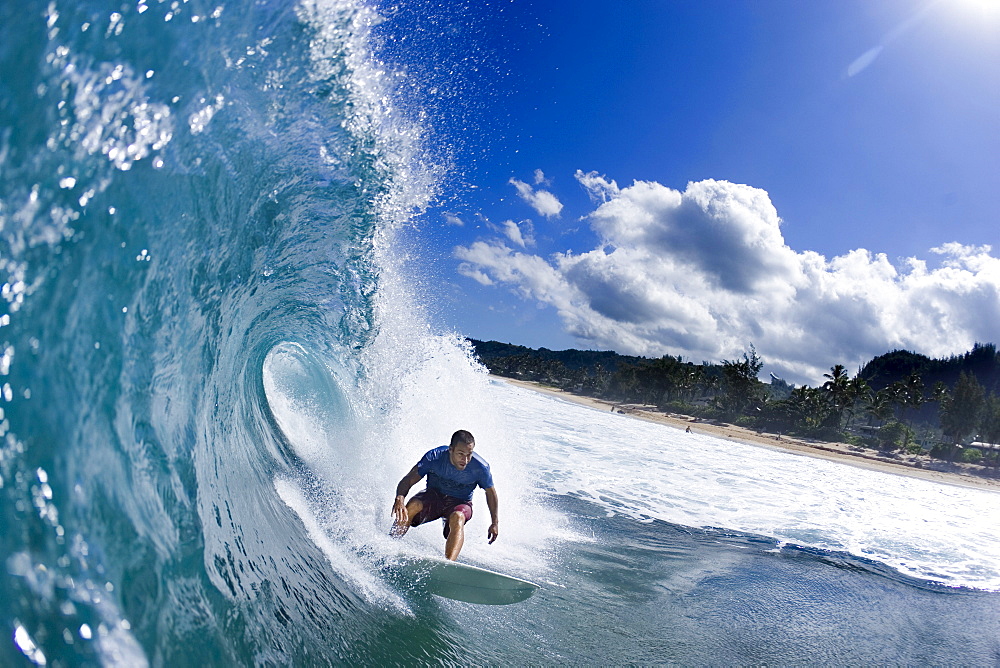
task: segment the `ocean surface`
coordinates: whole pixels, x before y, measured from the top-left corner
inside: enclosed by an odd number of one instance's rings
[[[442,189],[447,148],[427,130],[434,120],[407,96],[406,66],[382,64],[386,25],[368,5],[339,0],[252,2],[29,0],[0,3],[0,560],[0,665],[106,666],[297,665],[999,665],[1000,652],[1000,494],[884,474],[709,438],[575,405],[495,381],[474,361],[463,339],[428,316],[433,288],[412,269],[420,248],[420,212]],[[522,605],[486,607],[423,596],[402,579],[397,565],[408,554],[437,554],[443,547],[438,527],[419,527],[398,542],[387,537],[394,486],[425,450],[444,443],[458,427],[475,433],[478,452],[491,463],[501,503],[500,539],[487,545],[488,511],[479,491],[462,559],[538,581],[543,589]]]

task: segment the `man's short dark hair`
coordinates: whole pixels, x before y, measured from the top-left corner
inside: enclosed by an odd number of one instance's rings
[[[451,436],[450,447],[454,447],[459,444],[468,445],[475,445],[475,440],[473,436],[469,431],[463,430],[458,430]]]

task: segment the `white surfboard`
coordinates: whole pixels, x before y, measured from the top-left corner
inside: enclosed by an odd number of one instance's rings
[[[428,592],[451,599],[478,604],[497,605],[517,603],[531,597],[540,586],[532,582],[466,564],[438,558],[414,558],[408,559],[403,569],[404,573]]]

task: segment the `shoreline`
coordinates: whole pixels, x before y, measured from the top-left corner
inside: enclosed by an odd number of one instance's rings
[[[519,387],[556,397],[603,412],[615,412],[622,415],[718,438],[734,440],[748,445],[833,461],[847,465],[946,484],[1000,492],[1000,478],[988,477],[972,472],[972,465],[945,462],[922,455],[882,455],[876,451],[844,443],[817,441],[784,435],[759,432],[729,424],[703,421],[691,416],[661,412],[654,407],[631,404],[617,404],[601,399],[580,395],[532,381],[525,381],[491,374],[491,378]]]

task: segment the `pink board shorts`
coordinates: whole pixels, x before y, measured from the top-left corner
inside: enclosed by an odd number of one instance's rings
[[[422,510],[411,519],[410,526],[417,526],[425,522],[432,521],[439,518],[444,520],[444,537],[447,538],[450,532],[447,519],[453,512],[461,512],[465,517],[466,522],[470,521],[473,515],[471,501],[466,501],[458,498],[445,495],[433,489],[427,489],[412,497],[422,502]]]

